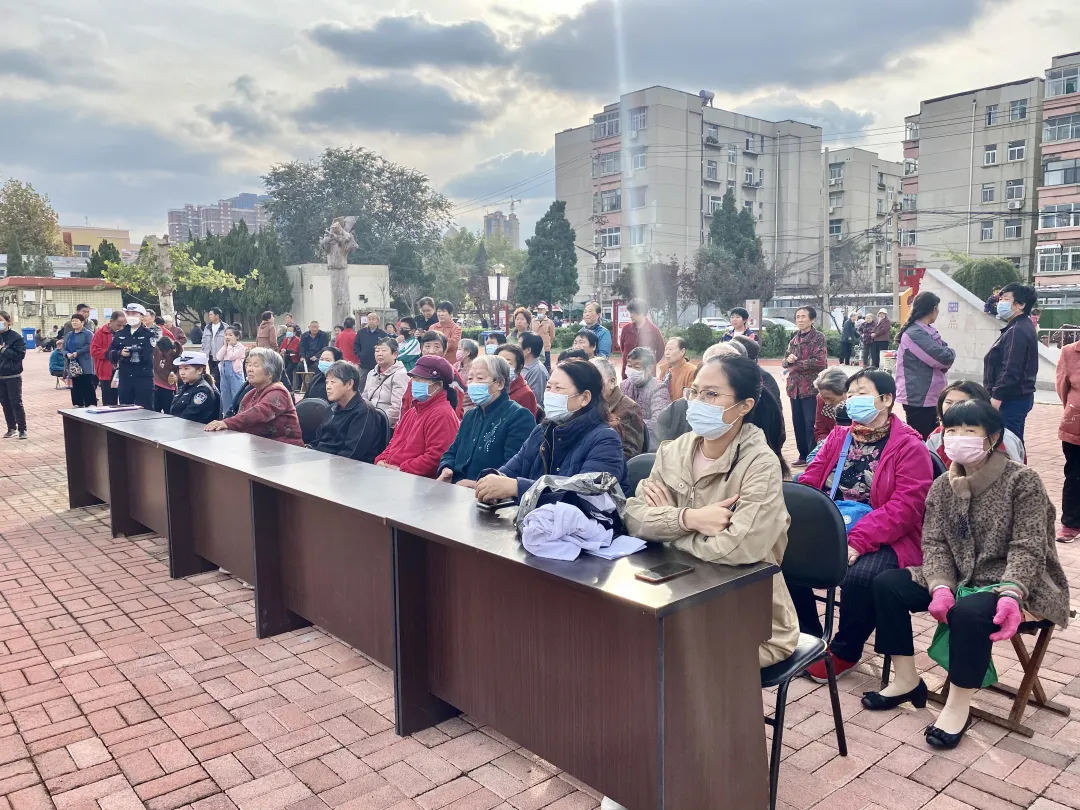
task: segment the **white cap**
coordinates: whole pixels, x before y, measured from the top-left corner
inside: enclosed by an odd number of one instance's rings
[[[200,352],[186,352],[174,361],[174,366],[208,366],[207,354]]]
[[[124,312],[133,312],[137,313],[141,315],[146,315],[146,309],[141,305],[137,303],[130,303],[124,306]]]

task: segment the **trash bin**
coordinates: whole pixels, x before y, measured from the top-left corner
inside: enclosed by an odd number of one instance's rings
[[[895,376],[897,361],[897,350],[889,350],[881,352],[881,369]]]
[[[25,327],[21,329],[27,350],[31,350],[36,349],[36,336],[35,338],[36,330],[32,327]]]

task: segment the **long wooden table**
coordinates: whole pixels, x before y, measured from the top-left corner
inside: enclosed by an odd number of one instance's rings
[[[261,637],[315,623],[394,670],[397,732],[407,735],[465,711],[633,810],[766,806],[768,793],[757,647],[771,633],[771,565],[732,567],[706,564],[670,547],[654,545],[634,556],[613,562],[583,554],[576,562],[547,560],[526,553],[516,538],[509,509],[494,516],[478,509],[469,490],[243,434],[202,432],[202,426],[167,417],[63,411],[73,506],[108,500],[116,529],[150,527],[168,537],[171,575],[179,577],[221,566],[255,586],[256,632]],[[693,565],[693,573],[656,586],[637,581],[634,572],[670,560]]]

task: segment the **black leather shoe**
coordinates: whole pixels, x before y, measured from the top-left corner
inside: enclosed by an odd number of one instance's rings
[[[912,690],[904,694],[892,697],[884,696],[877,692],[872,691],[864,693],[861,701],[864,708],[874,711],[880,711],[892,709],[906,702],[910,702],[917,708],[925,708],[927,701],[928,689],[924,681],[920,679],[919,684]]]
[[[973,722],[972,716],[970,714],[961,732],[953,734],[945,732],[932,724],[926,728],[925,733],[926,742],[932,747],[945,750],[953,749],[957,747],[966,732]]]

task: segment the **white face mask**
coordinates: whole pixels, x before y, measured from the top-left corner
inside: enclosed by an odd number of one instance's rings
[[[136,315],[126,315],[126,323],[135,330],[141,325],[141,320],[140,316]]]

